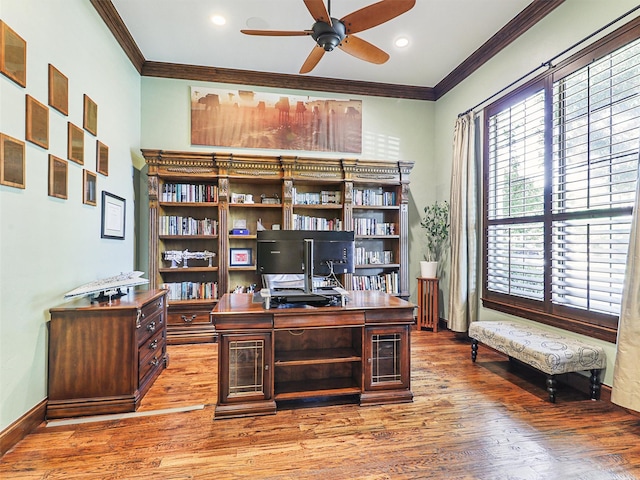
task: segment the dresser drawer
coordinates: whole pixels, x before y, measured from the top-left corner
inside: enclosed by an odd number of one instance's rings
[[[154,310],[153,314],[147,315],[144,319],[141,317],[137,331],[138,344],[140,345],[146,341],[158,331],[164,330],[165,326],[165,317],[164,310]]]
[[[168,314],[168,324],[169,328],[174,327],[184,327],[195,326],[212,325],[212,320],[210,314],[212,307],[210,306],[189,306],[170,306]]]
[[[164,360],[166,347],[165,334],[165,330],[160,330],[146,341],[143,345],[139,347],[139,382],[142,383],[143,379],[155,368],[159,366]]]

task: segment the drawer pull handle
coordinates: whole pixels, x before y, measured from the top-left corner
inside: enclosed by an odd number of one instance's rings
[[[195,320],[197,316],[198,315],[194,314],[189,318],[183,314],[181,317],[181,319],[186,323],[190,323],[194,320]]]
[[[152,360],[150,360],[149,364],[152,366],[157,366],[159,364],[159,360],[158,358],[154,356]]]
[[[154,332],[156,329],[156,322],[154,321],[147,326],[147,331]]]
[[[157,339],[150,343],[149,348],[149,349],[154,350],[158,348],[158,339]]]

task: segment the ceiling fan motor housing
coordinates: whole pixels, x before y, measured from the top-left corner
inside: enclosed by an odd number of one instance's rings
[[[331,51],[340,44],[346,35],[346,29],[344,24],[338,19],[332,18],[332,25],[318,20],[312,27],[313,32],[311,36],[316,42],[320,46],[326,51]]]

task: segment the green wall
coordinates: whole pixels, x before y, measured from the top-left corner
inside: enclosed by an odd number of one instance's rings
[[[0,74],[0,133],[25,141],[25,94],[48,105],[48,64],[52,64],[68,78],[69,94],[69,116],[49,108],[49,146],[47,150],[27,142],[25,147],[26,165],[26,189],[0,186],[0,431],[5,429],[47,397],[47,325],[49,308],[63,303],[65,293],[84,283],[134,269],[134,202],[132,178],[132,152],[139,152],[140,126],[140,77],[88,0],[1,0],[0,18],[27,42],[27,85],[24,89]],[[83,94],[87,94],[98,106],[98,137],[85,132],[84,166],[70,161],[68,167],[68,200],[48,197],[48,154],[67,159],[67,122],[83,126]],[[126,199],[126,240],[101,239],[101,193],[103,189]],[[109,176],[97,175],[97,206],[83,205],[81,196],[83,167],[96,173],[96,139],[109,146]]]

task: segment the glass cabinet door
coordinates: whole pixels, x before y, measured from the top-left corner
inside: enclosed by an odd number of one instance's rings
[[[251,335],[221,335],[220,342],[220,363],[229,367],[221,369],[219,383],[221,401],[225,403],[229,402],[244,402],[250,400],[261,400],[271,398],[271,387],[272,383],[271,370],[271,335],[267,333]]]
[[[409,358],[408,326],[397,326],[393,327],[366,327],[367,360],[365,370],[365,390],[409,388]]]

